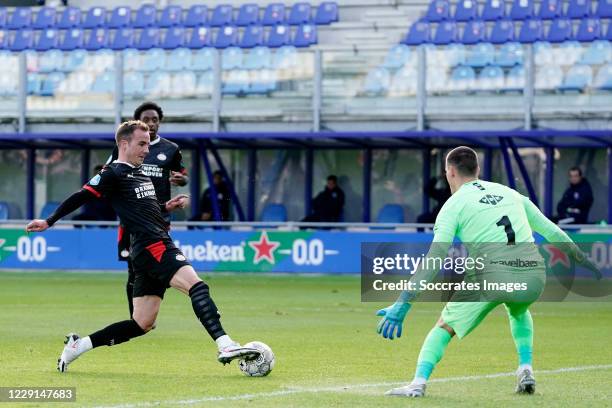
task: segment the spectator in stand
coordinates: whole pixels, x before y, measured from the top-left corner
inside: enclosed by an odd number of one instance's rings
[[[569,171],[569,187],[567,188],[557,206],[558,215],[556,220],[560,224],[584,224],[588,223],[588,215],[593,202],[593,194],[590,184],[587,179],[583,177],[582,170],[578,167],[572,167]]]
[[[327,178],[327,183],[325,189],[316,196],[312,203],[312,213],[304,218],[302,222],[340,222],[342,218],[344,204],[345,202],[345,195],[342,189],[338,185],[336,175],[329,175]]]
[[[420,214],[417,218],[417,223],[435,223],[436,218],[442,207],[451,195],[451,191],[445,176],[435,177],[431,178],[425,187],[424,192],[430,199],[434,199],[437,203],[431,211]]]
[[[223,178],[222,172],[218,170],[213,173],[213,182],[217,195],[220,213],[221,217],[221,221],[230,221],[231,197],[229,188]],[[204,192],[201,198],[200,205],[199,215],[190,219],[190,221],[214,221],[212,199],[211,195],[212,193],[209,186]]]
[[[98,200],[91,200],[83,205],[83,211],[79,214],[73,217],[73,220],[90,221],[116,221],[116,214],[109,202],[105,199],[100,199]],[[93,176],[96,176],[102,169],[104,165],[95,165]]]

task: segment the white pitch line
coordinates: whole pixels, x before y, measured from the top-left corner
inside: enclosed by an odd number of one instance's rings
[[[152,407],[163,405],[192,405],[207,402],[232,401],[259,398],[267,398],[297,394],[308,393],[333,392],[340,392],[353,389],[380,387],[386,387],[407,384],[407,380],[400,382],[391,382],[371,383],[312,388],[303,387],[291,387],[285,390],[248,394],[242,394],[231,396],[219,396],[205,397],[194,399],[158,401],[102,406],[97,406],[93,408],[129,408]],[[452,377],[432,379],[429,383],[442,383],[468,381],[515,376],[516,372],[504,372],[482,375]],[[557,374],[571,372],[612,369],[612,364],[606,364],[604,365],[594,365],[562,368],[550,370],[537,370],[535,375]]]

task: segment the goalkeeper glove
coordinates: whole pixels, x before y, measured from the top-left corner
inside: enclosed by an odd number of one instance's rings
[[[403,321],[411,307],[411,303],[397,302],[392,305],[377,312],[377,316],[381,316],[383,317],[378,324],[377,333],[388,339],[393,340],[395,334],[397,338],[401,337]]]

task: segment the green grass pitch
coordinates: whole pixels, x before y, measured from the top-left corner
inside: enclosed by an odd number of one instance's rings
[[[513,393],[515,378],[507,374],[515,370],[517,360],[503,307],[495,310],[478,329],[462,341],[453,340],[432,378],[426,399],[418,400],[384,397],[384,391],[411,378],[421,343],[441,312],[442,304],[424,303],[415,305],[405,322],[403,338],[392,341],[383,339],[375,333],[377,308],[387,305],[360,302],[359,278],[355,276],[321,276],[203,275],[222,314],[222,321],[229,334],[238,341],[260,340],[271,346],[276,355],[276,368],[267,378],[250,378],[242,376],[235,362],[225,367],[216,361],[216,347],[194,316],[188,298],[170,288],[162,305],[156,329],[147,335],[115,347],[103,347],[87,353],[70,366],[69,372],[60,375],[54,366],[63,346],[63,336],[71,331],[86,335],[108,324],[129,317],[124,293],[125,275],[94,273],[7,273],[0,273],[0,386],[74,386],[77,390],[77,403],[51,405],[57,406],[216,406],[283,407],[490,406],[495,407],[524,405],[564,407],[597,406],[612,399],[612,303],[538,303],[532,309],[535,327],[534,365],[536,369],[537,391],[534,396],[518,396]]]

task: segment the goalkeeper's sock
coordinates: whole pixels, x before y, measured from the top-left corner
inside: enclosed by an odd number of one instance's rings
[[[418,357],[417,365],[413,384],[424,384],[429,378],[435,366],[440,360],[451,339],[451,334],[446,330],[440,327],[434,327],[429,333],[424,342]]]
[[[519,366],[527,366],[531,367],[532,363],[533,335],[533,322],[529,310],[524,311],[526,312],[517,315],[509,314],[510,325],[512,336],[513,337],[518,355],[519,362]]]

